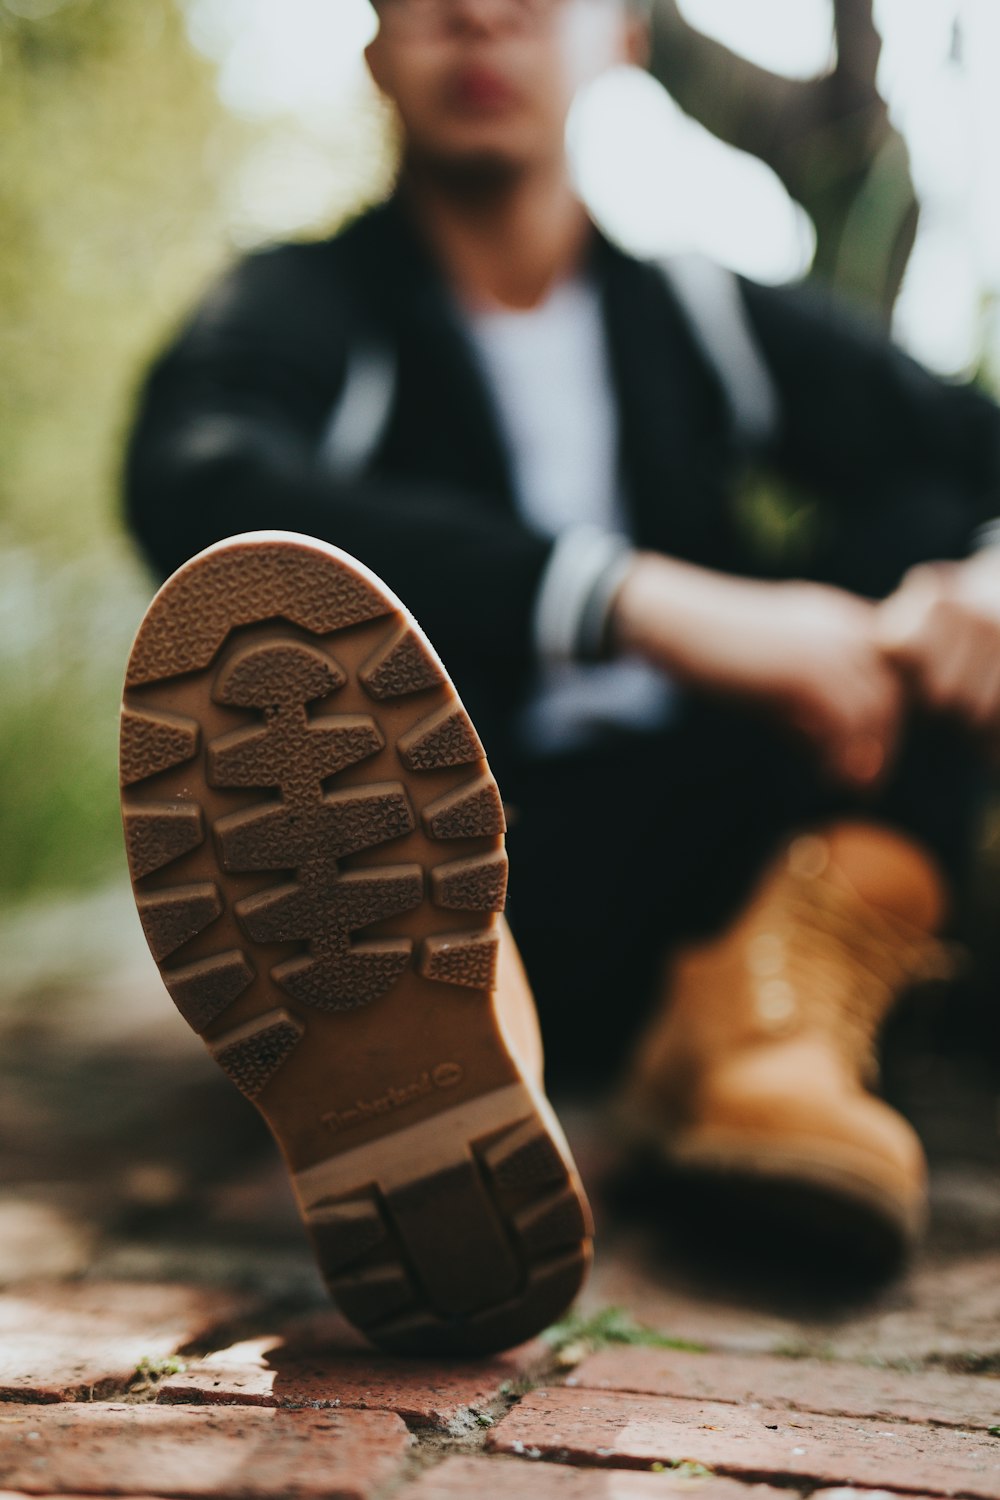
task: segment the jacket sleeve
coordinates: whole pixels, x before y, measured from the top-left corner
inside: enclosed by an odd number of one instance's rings
[[[780,469],[826,498],[842,519],[845,543],[857,549],[865,538],[897,539],[896,553],[903,564],[924,556],[960,557],[974,547],[976,530],[1000,511],[1000,410],[986,395],[969,385],[949,382],[934,376],[887,339],[884,332],[839,298],[809,286],[770,288],[744,282],[747,312],[779,394],[782,420],[773,455]]]
[[[308,247],[288,246],[249,257],[215,288],[186,329],[154,366],[142,394],[126,460],[126,508],[129,525],[158,574],[165,576],[202,548],[231,534],[278,527],[325,539],[351,552],[386,580],[412,610],[446,659],[452,650],[512,664],[532,653],[532,615],[539,584],[553,547],[550,540],[466,494],[430,483],[367,479],[341,484],[318,456],[321,437],[339,393],[347,358],[347,317],[338,306],[338,289],[317,272]]]

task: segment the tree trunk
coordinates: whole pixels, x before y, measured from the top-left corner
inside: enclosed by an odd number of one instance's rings
[[[889,321],[914,242],[919,212],[905,142],[890,121],[876,82],[881,43],[872,15],[872,0],[833,0],[837,61],[828,73],[807,81],[784,78],[743,58],[686,23],[675,0],[653,0],[651,70],[684,110],[722,140],[754,155],[769,165],[814,223],[818,242],[811,274],[869,304]]]

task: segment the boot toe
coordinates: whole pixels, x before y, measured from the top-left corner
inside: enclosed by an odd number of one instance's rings
[[[926,1163],[921,1145],[909,1122],[881,1100],[862,1091],[846,1076],[831,1071],[827,1057],[821,1069],[799,1047],[758,1048],[721,1064],[704,1078],[683,1126],[660,1133],[657,1143],[661,1158],[710,1218],[740,1219],[741,1231],[764,1247],[781,1242],[791,1254],[806,1247],[831,1259],[880,1271],[893,1269],[917,1242],[926,1220]]]

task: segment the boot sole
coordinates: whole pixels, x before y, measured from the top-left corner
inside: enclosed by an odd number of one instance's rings
[[[487,1352],[521,1343],[559,1317],[575,1298],[590,1265],[592,1221],[576,1170],[549,1104],[506,1045],[492,996],[507,875],[502,802],[478,737],[440,660],[407,609],[370,571],[335,547],[286,533],[256,533],[209,548],[175,574],[155,598],[138,632],[127,670],[121,733],[123,816],[130,872],[146,938],[170,995],[223,1070],[262,1113],[283,1152],[322,1274],[341,1312],[383,1349],[408,1352]]]
[[[893,1271],[911,1253],[926,1227],[926,1203],[876,1180],[881,1162],[846,1150],[834,1161],[828,1142],[818,1142],[812,1151],[806,1141],[793,1150],[792,1145],[740,1138],[674,1142],[660,1155],[668,1170],[707,1208],[716,1209],[730,1218],[736,1213],[745,1227],[751,1224],[761,1247],[780,1239],[823,1249],[828,1258],[849,1263],[872,1274]]]

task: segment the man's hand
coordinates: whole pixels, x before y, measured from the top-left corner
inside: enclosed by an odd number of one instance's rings
[[[615,598],[611,629],[617,650],[642,654],[678,679],[704,690],[759,703],[815,745],[825,771],[834,779],[861,789],[876,784],[891,764],[899,736],[905,695],[898,671],[886,659],[875,638],[876,607],[842,590],[805,582],[761,582],[730,577],[651,553],[640,553]]]
[[[924,564],[911,570],[893,595],[880,606],[876,635],[887,661],[903,673],[918,701],[930,709],[954,714],[971,727],[982,732],[995,752],[1000,750],[1000,547],[988,548],[965,562]]]

